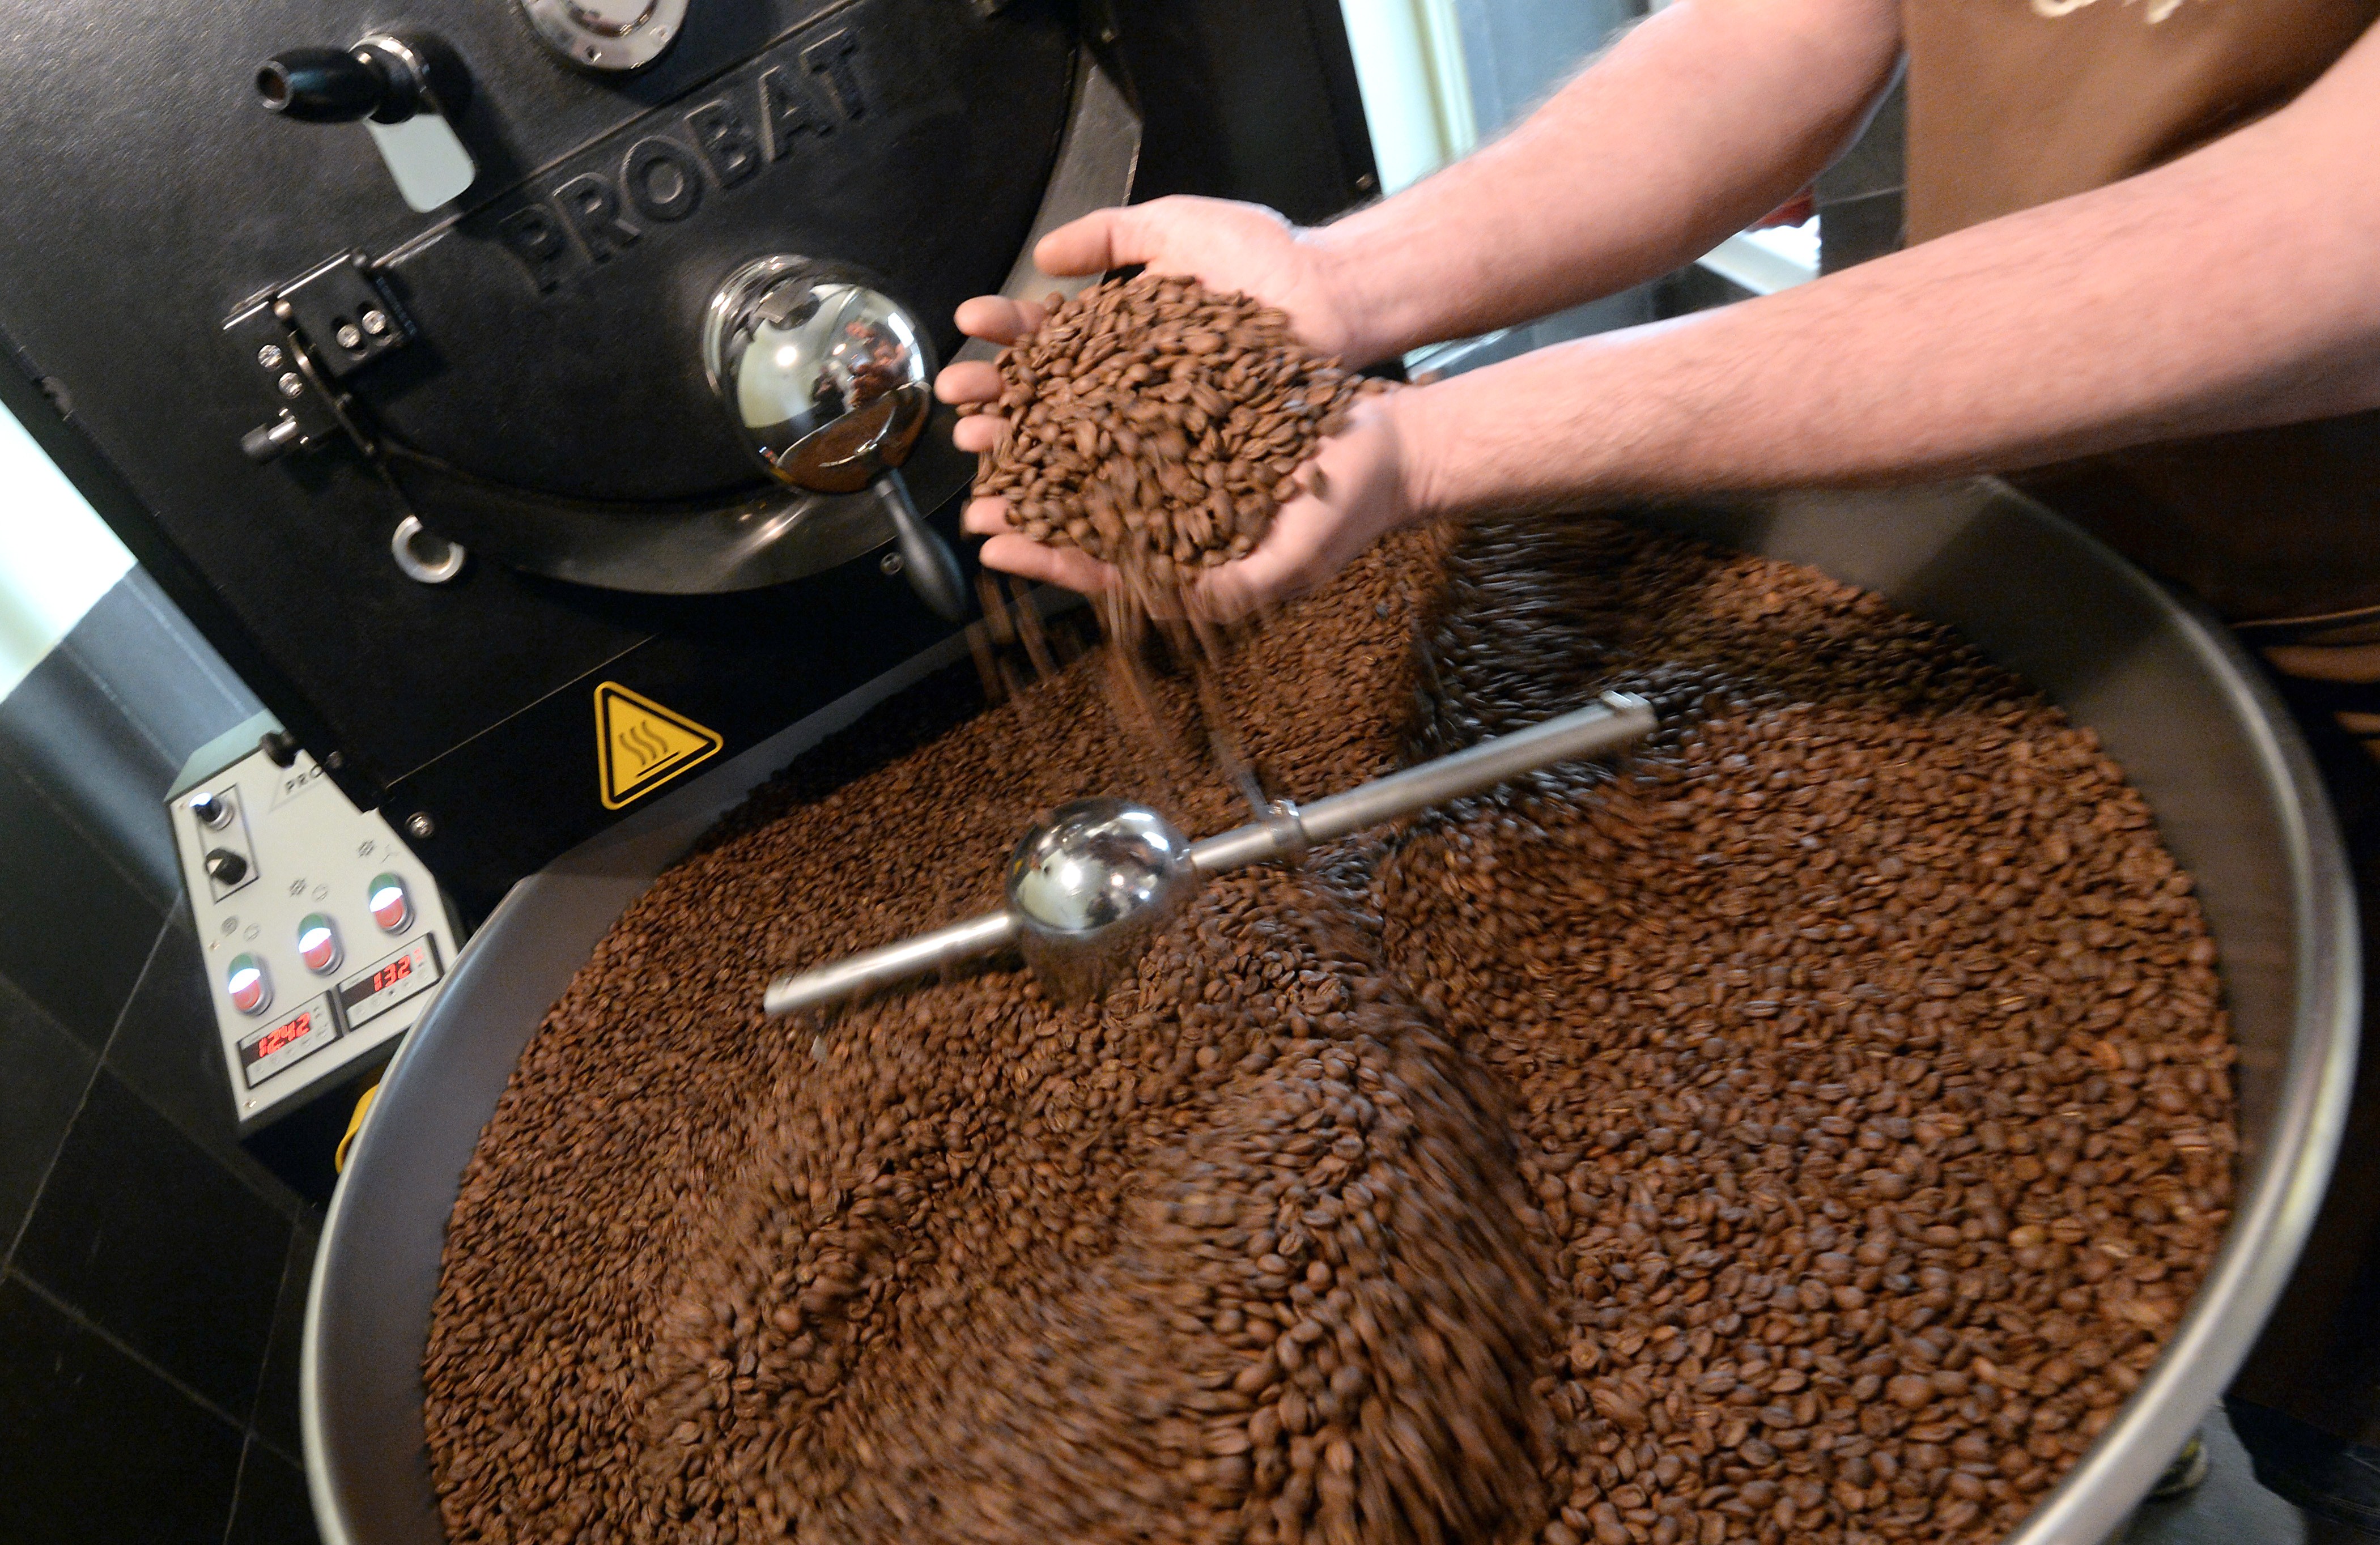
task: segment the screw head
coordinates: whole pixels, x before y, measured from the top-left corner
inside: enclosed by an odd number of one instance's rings
[[[260,367],[269,371],[280,368],[285,358],[284,351],[278,344],[267,344],[259,348],[257,358]]]
[[[277,384],[279,390],[285,397],[293,398],[302,395],[305,390],[304,380],[296,371],[285,372],[279,379]]]
[[[365,335],[355,324],[341,324],[334,336],[342,347],[351,351],[361,348]]]
[[[417,839],[426,839],[433,836],[436,829],[434,820],[425,812],[413,814],[406,822],[406,829],[408,835]]]
[[[903,573],[904,561],[899,552],[886,552],[880,561],[880,571],[887,576],[894,576]]]
[[[390,320],[384,313],[377,309],[368,309],[362,314],[360,320],[363,331],[376,337],[385,334],[390,329]]]

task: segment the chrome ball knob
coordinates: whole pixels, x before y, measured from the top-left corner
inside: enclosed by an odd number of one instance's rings
[[[1195,894],[1199,881],[1189,858],[1190,840],[1161,815],[1145,806],[1114,798],[1081,800],[1062,807],[1022,838],[1007,866],[1006,891],[1021,949],[1035,971],[1070,997],[1096,996],[1120,969],[1128,971],[1147,938]]]
[[[705,335],[705,371],[755,451],[785,481],[816,492],[856,492],[904,461],[926,422],[934,364],[930,344],[908,310],[848,271],[802,258],[779,256],[749,262],[730,277],[712,299]]]
[[[950,548],[920,518],[898,473],[930,418],[934,361],[930,343],[909,312],[853,271],[806,258],[781,255],[756,260],[733,272],[713,296],[705,321],[703,350],[707,378],[758,457],[783,482],[811,492],[845,495],[874,488],[892,520],[904,571],[921,599],[952,622],[966,614],[964,581]]]

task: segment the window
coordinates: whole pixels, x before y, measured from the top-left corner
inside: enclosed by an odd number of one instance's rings
[[[5,697],[45,654],[133,564],[130,555],[13,416],[0,409],[0,697]]]

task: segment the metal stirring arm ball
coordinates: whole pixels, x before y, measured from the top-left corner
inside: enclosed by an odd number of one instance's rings
[[[1615,752],[1652,732],[1658,717],[1645,699],[1615,691],[1586,707],[1325,798],[1302,810],[1282,801],[1263,819],[1193,844],[1159,813],[1130,802],[1105,798],[1071,803],[1026,833],[1011,856],[1004,909],[770,984],[763,1005],[771,1017],[836,1001],[1015,945],[1042,981],[1069,999],[1093,996],[1135,960],[1149,936],[1195,895],[1205,876],[1271,859],[1293,857],[1308,847],[1489,789],[1553,764]]]

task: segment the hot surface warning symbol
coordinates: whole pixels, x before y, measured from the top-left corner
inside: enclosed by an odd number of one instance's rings
[[[601,682],[594,692],[601,801],[606,808],[620,809],[719,751],[724,742],[720,735],[614,682]]]

